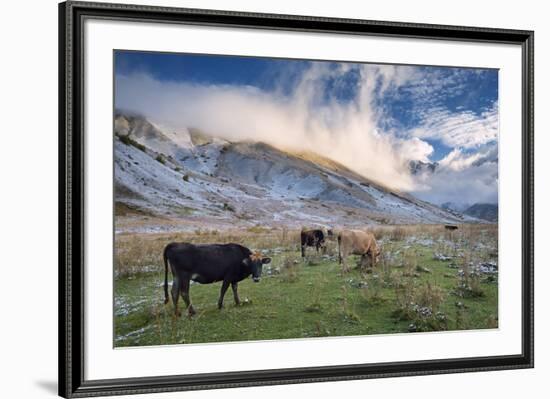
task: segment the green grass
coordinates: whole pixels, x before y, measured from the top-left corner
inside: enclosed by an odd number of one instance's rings
[[[434,248],[417,245],[407,245],[401,240],[384,245],[384,251],[392,254],[391,261],[382,262],[372,273],[361,273],[357,268],[343,276],[335,257],[316,257],[311,261],[302,262],[296,246],[269,255],[273,258],[271,268],[281,272],[270,276],[264,275],[260,284],[248,279],[239,283],[239,294],[243,305],[235,306],[231,289],[226,292],[225,306],[221,311],[216,308],[221,283],[191,286],[190,295],[197,314],[191,318],[185,316],[183,299],[179,301],[183,316],[176,319],[171,299],[167,306],[163,304],[164,295],[163,290],[164,271],[158,262],[150,272],[137,274],[122,274],[115,279],[115,346],[141,346],[148,345],[258,340],[397,333],[420,331],[497,328],[498,290],[496,281],[478,282],[483,295],[477,296],[462,295],[457,287],[461,280],[456,269],[450,268],[449,262],[433,260]],[[417,302],[428,301],[434,307],[432,316],[424,317],[416,313],[404,298]],[[357,259],[349,258],[349,265],[354,265]]]

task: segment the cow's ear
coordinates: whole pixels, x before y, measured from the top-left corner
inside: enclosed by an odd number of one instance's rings
[[[246,265],[244,266],[249,266],[250,264],[250,260],[248,256],[246,259],[245,257],[242,261],[242,264]]]
[[[262,262],[263,264],[267,264],[271,262],[271,258],[267,257],[263,258],[262,257]]]

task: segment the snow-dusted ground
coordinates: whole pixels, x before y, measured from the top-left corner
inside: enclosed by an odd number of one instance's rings
[[[266,144],[248,142],[232,143],[192,131],[164,132],[142,119],[118,116],[115,125],[115,201],[135,210],[137,214],[151,214],[171,221],[154,228],[164,230],[192,229],[203,226],[220,226],[285,225],[299,227],[304,225],[339,226],[355,226],[384,223],[456,223],[466,221],[449,212],[406,195],[395,193],[368,180],[317,155],[312,159],[284,152]],[[129,231],[139,225],[125,222],[132,220],[132,215],[117,217],[117,232]],[[118,137],[129,135],[132,141],[144,145],[144,149]]]

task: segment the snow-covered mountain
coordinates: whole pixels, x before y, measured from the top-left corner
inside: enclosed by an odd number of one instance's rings
[[[115,120],[115,201],[119,209],[131,210],[137,214],[150,214],[162,217],[185,220],[190,226],[281,225],[296,227],[307,225],[332,226],[356,226],[369,224],[428,223],[454,223],[464,221],[464,216],[419,200],[409,195],[393,191],[362,176],[337,163],[318,154],[286,151],[258,142],[230,142],[194,129],[170,132],[161,129],[140,116],[117,113]]]

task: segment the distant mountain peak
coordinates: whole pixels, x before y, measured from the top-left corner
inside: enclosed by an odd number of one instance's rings
[[[472,205],[465,210],[464,209],[464,214],[478,218],[484,220],[492,222],[498,222],[498,204],[488,203],[477,203]]]
[[[442,203],[441,206],[444,209],[450,210],[458,212],[462,212],[472,205],[471,204],[459,202],[455,202],[447,201],[449,202]]]
[[[439,166],[439,162],[426,162],[419,160],[410,160],[408,165],[410,170],[411,174],[416,175],[426,172],[430,173],[434,173],[438,167]]]

